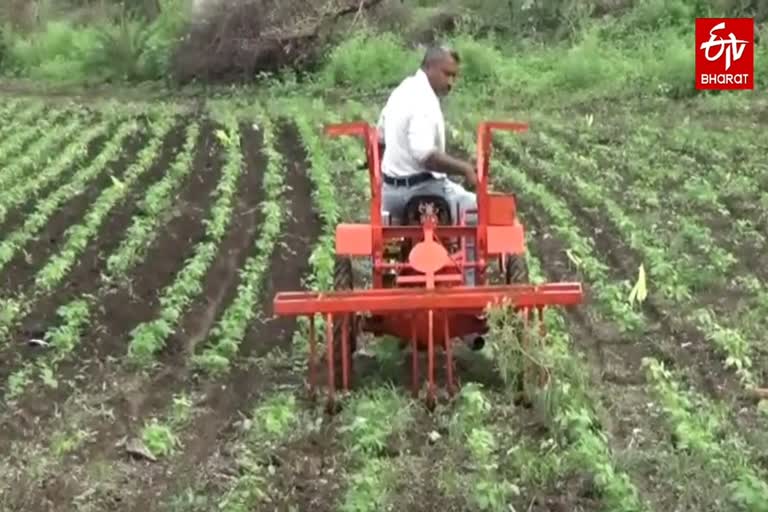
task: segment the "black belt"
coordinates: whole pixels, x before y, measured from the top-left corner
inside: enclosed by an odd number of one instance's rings
[[[396,178],[383,174],[383,181],[390,185],[398,187],[410,187],[423,182],[435,179],[434,175],[428,172],[406,177]]]

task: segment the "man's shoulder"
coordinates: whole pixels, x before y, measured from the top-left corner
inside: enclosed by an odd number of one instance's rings
[[[388,97],[388,103],[408,98],[409,94],[412,89],[412,77],[410,76],[403,79],[396,87],[392,89]]]
[[[419,88],[412,83],[405,83],[405,81],[391,92],[386,102],[386,106],[390,109],[395,109],[409,115],[434,115],[435,111],[440,109],[439,103],[436,107],[431,101],[429,97]]]

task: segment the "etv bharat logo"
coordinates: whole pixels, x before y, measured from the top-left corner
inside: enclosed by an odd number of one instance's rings
[[[754,88],[754,20],[750,18],[696,18],[696,88],[700,90],[729,90]]]

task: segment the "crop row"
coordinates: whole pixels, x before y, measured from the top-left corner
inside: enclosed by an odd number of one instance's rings
[[[16,314],[7,318],[8,325],[25,314],[30,312],[37,298],[56,289],[69,272],[116,204],[124,198],[131,186],[149,167],[156,157],[158,148],[164,135],[170,130],[173,121],[172,117],[162,117],[158,125],[151,125],[150,131],[153,137],[144,148],[133,165],[126,170],[119,182],[114,176],[112,185],[101,192],[86,214],[82,223],[73,225],[66,230],[58,253],[51,256],[47,263],[37,272],[32,289],[16,298]],[[89,324],[89,315],[95,296],[86,295],[73,299],[70,303],[59,307],[58,313],[63,323],[47,333],[46,338],[53,349],[35,363],[29,362],[10,376],[5,397],[11,399],[18,395],[30,381],[32,371],[36,366],[44,383],[55,384],[55,366],[71,352],[79,342],[78,332]],[[122,140],[136,130],[138,126],[125,124],[118,128],[117,138],[92,162],[90,175],[105,171],[109,162],[117,157]],[[52,212],[59,201],[54,197]],[[64,184],[63,190],[70,186],[72,182]]]
[[[231,368],[249,325],[262,314],[256,307],[265,275],[283,223],[284,159],[275,148],[276,130],[271,120],[265,117],[259,105],[247,105],[241,110],[225,103],[213,105],[213,118],[223,127],[215,133],[225,156],[222,176],[215,190],[208,220],[204,221],[207,227],[206,236],[198,244],[173,283],[168,286],[160,313],[154,320],[141,324],[135,329],[132,348],[140,348],[138,352],[131,353],[133,362],[149,365],[163,347],[168,337],[176,330],[187,307],[202,290],[203,279],[213,263],[225,234],[231,230],[241,228],[235,223],[234,210],[236,194],[244,177],[243,157],[246,143],[236,111],[245,112],[259,120],[251,128],[262,131],[263,143],[261,150],[268,160],[261,185],[265,191],[265,200],[259,206],[263,213],[259,236],[255,240],[252,252],[239,270],[239,282],[235,295],[207,336],[202,349],[190,355],[190,361],[196,368],[209,372],[214,379]],[[174,411],[178,400],[174,400],[166,414],[146,420],[141,436],[154,456],[170,456],[173,447],[180,442],[181,431],[189,422],[189,415],[182,421]],[[143,333],[147,338],[138,337]]]
[[[648,251],[647,256],[652,257],[652,250],[664,250],[657,247],[649,232],[632,223],[620,206],[611,199],[611,195],[599,185],[608,179],[587,182],[579,173],[579,162],[583,165],[584,159],[577,157],[568,157],[566,152],[559,148],[556,142],[548,140],[548,149],[553,149],[554,159],[552,167],[539,161],[535,166],[535,175],[556,184],[560,189],[567,180],[579,195],[579,201],[589,206],[599,207],[618,228],[628,243],[635,249]],[[555,225],[552,230],[558,231],[557,224],[568,219],[566,204],[559,203],[555,197],[541,193],[537,195],[526,181],[524,175],[514,173],[514,179],[510,180],[514,187],[528,198],[543,199],[537,202],[538,207],[548,211],[548,213],[561,211],[562,215],[553,215]],[[764,499],[764,489],[754,489],[754,474],[747,469],[745,475],[732,485],[742,485],[734,494]],[[512,142],[507,142],[506,147],[520,150],[522,145]],[[597,170],[593,164],[589,169],[590,176],[594,176]],[[572,170],[567,179],[564,174],[565,169]],[[599,287],[602,283],[592,281],[592,286]],[[579,258],[582,262],[585,254],[577,252]],[[544,184],[537,187],[540,191],[544,191]],[[612,317],[614,321],[620,322],[621,318]],[[503,168],[503,161],[498,165]],[[738,454],[747,452],[743,449]],[[562,169],[559,171],[552,170],[556,168]],[[513,172],[507,175],[512,178]],[[670,282],[662,281],[662,285]],[[590,277],[588,272],[584,272]]]
[[[625,213],[626,205],[620,205],[611,199],[612,195],[602,185],[610,182],[612,173],[606,172],[606,166],[586,157],[568,157],[572,153],[553,139],[548,139],[547,143],[561,169],[569,169],[574,176],[567,178],[576,185],[579,201],[605,210],[612,225],[616,226],[621,236],[646,261],[653,284],[672,305],[691,312],[686,319],[696,325],[724,356],[726,365],[734,368],[748,387],[757,384],[751,371],[753,346],[749,339],[751,332],[739,326],[720,325],[715,319],[717,315],[707,306],[698,304],[693,295],[696,289],[706,291],[737,271],[739,279],[753,284],[744,291],[753,295],[746,303],[748,309],[761,311],[758,317],[764,316],[766,304],[766,293],[757,277],[752,275],[744,264],[737,266],[738,258],[718,244],[717,236],[701,221],[700,213],[692,215],[690,205],[698,195],[694,191],[702,188],[678,187],[660,183],[659,179],[682,174],[683,170],[674,164],[665,166],[663,173],[643,163],[639,153],[647,151],[630,146],[627,151],[630,161],[634,162],[623,175],[632,182],[622,187],[625,197],[640,198],[653,197],[660,185],[668,191],[661,202],[666,214],[675,216],[674,222],[679,228],[672,236],[660,221],[656,230],[639,229],[649,224],[649,215],[640,210],[630,214]],[[722,183],[727,177],[716,171],[701,171],[700,178],[716,183]],[[719,203],[718,198],[707,195],[709,205],[719,211],[728,211]],[[550,178],[563,184],[565,177],[561,171],[550,171]],[[692,252],[702,252],[702,256],[696,257],[680,251],[689,246]],[[599,175],[604,179],[595,182],[585,177]],[[581,140],[582,147],[587,141]]]
[[[202,279],[210,266],[217,252],[218,245],[230,226],[234,199],[237,189],[236,185],[242,171],[238,140],[239,129],[235,119],[229,116],[223,118],[224,129],[216,134],[226,151],[226,161],[221,179],[214,192],[214,203],[211,210],[211,217],[205,222],[207,229],[205,238],[196,245],[193,255],[177,273],[173,282],[159,292],[161,309],[155,318],[138,325],[131,331],[127,355],[129,361],[144,366],[152,363],[156,354],[164,347],[167,339],[175,330],[187,306],[202,290]]]
[[[140,126],[137,122],[127,122],[121,124],[95,158],[87,165],[80,167],[71,178],[46,197],[39,200],[30,214],[26,216],[24,224],[6,236],[0,244],[0,270],[4,268],[14,257],[49,221],[52,215],[65,203],[78,195],[96,178],[107,170],[109,163],[119,158],[124,141],[139,130]],[[89,156],[88,145],[92,140],[107,133],[108,123],[95,126],[84,132],[80,138],[63,149],[50,168],[60,170],[74,167],[82,163]],[[28,291],[20,291],[16,297],[3,298],[0,302],[0,340],[7,342],[8,329],[21,316],[28,313],[33,300]]]
[[[256,307],[264,280],[265,275],[269,268],[270,260],[285,220],[283,204],[285,165],[283,157],[276,149],[276,130],[272,121],[258,105],[250,110],[259,123],[253,127],[260,129],[263,135],[263,152],[267,160],[262,186],[266,193],[265,201],[260,205],[263,215],[260,233],[255,242],[253,255],[247,259],[240,273],[240,281],[236,296],[209,334],[206,346],[193,360],[197,365],[210,371],[218,372],[229,368],[237,354],[248,327],[259,312]]]
[[[49,184],[60,178],[61,174],[69,169],[65,166],[49,166],[45,165],[48,159],[58,145],[69,136],[82,131],[85,121],[75,117],[58,130],[48,129],[33,145],[26,149],[24,157],[14,161],[5,168],[4,175],[7,179],[7,186],[0,194],[0,223],[4,222],[8,213],[22,205],[29,199],[37,194]],[[31,172],[38,169],[42,169],[33,176],[26,176],[27,171]]]
[[[29,156],[23,150],[29,141],[49,132],[52,126],[59,123],[59,117],[63,115],[63,111],[53,118],[41,115],[44,109],[42,105],[37,105],[37,108],[27,109],[22,115],[4,123],[5,128],[0,133],[0,162],[5,166],[0,174],[0,184],[4,190],[21,177],[24,166],[17,165],[11,169],[5,167],[14,157],[21,160],[29,160]]]
[[[594,474],[597,482],[604,494],[604,502],[614,510],[630,511],[647,510],[629,476],[615,468],[613,455],[602,434],[594,429],[597,419],[589,394],[582,383],[584,371],[571,351],[573,346],[561,314],[549,308],[545,317],[548,334],[543,363],[551,367],[551,389],[542,390],[548,398],[552,415],[552,428],[558,438],[572,440],[566,451]],[[642,319],[623,299],[622,288],[611,283],[607,276],[608,267],[595,256],[591,240],[583,235],[573,223],[570,211],[540,183],[533,183],[525,173],[515,170],[496,152],[493,159],[494,183],[501,184],[502,188],[514,190],[529,202],[533,202],[553,219],[549,228],[564,239],[580,261],[580,266],[590,283],[590,287],[602,310],[614,318],[620,319],[619,326],[632,329],[642,325]],[[475,143],[472,130],[452,128],[451,132],[465,151],[473,153]],[[528,253],[527,259],[532,280],[542,280],[543,270],[534,255]]]

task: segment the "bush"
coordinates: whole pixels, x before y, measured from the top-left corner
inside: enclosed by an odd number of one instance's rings
[[[557,94],[610,95],[614,93],[659,94],[677,97],[694,96],[692,46],[695,15],[768,15],[756,0],[486,0],[363,0],[363,16],[359,18],[360,0],[324,0],[318,3],[299,0],[210,0],[201,11],[189,12],[190,0],[157,0],[159,15],[114,16],[115,3],[105,3],[101,15],[89,9],[90,23],[76,23],[77,15],[44,24],[42,30],[23,36],[6,29],[0,36],[0,64],[5,72],[21,77],[58,82],[132,81],[174,78],[182,83],[197,79],[208,82],[250,82],[264,72],[304,78],[309,72],[321,87],[390,88],[416,69],[422,52],[406,43],[414,39],[427,43],[444,36],[463,56],[459,89],[466,87],[490,96],[509,94],[533,101]],[[764,45],[758,44],[756,60],[757,87],[768,83]],[[362,30],[345,22],[348,18],[379,30]],[[60,17],[71,4],[58,3]]]
[[[402,38],[392,33],[375,34],[370,32],[357,32],[334,48],[328,57],[319,75],[319,82],[326,87],[339,86],[367,89],[387,88],[395,85],[407,76],[413,74],[420,64],[423,54],[421,48],[409,48]],[[463,33],[453,38],[447,38],[444,42],[457,50],[461,60],[458,89],[468,86],[475,87],[483,85],[492,87],[498,84],[505,66],[504,54],[494,43],[493,39],[475,39]]]
[[[144,42],[139,61],[140,65],[146,76],[155,78],[166,77],[169,73],[174,52],[177,46],[182,40],[182,36],[192,20],[189,0],[159,0],[160,14],[150,23],[148,36]]]
[[[632,82],[634,87],[652,92],[659,92],[664,95],[677,98],[693,96],[697,93],[695,86],[695,62],[692,49],[693,33],[692,29],[686,34],[681,34],[672,28],[665,31],[659,31],[639,42],[636,49],[632,50],[631,57],[636,66],[633,71]]]
[[[13,33],[6,37],[6,55],[2,64],[5,72],[20,77],[57,82],[76,83],[103,81],[131,81],[159,79],[163,77],[167,68],[170,53],[176,42],[179,32],[187,22],[185,0],[160,0],[161,12],[149,23],[145,18],[124,12],[115,19],[104,20],[97,24],[81,25],[72,21],[62,20],[46,22],[42,29],[25,35]]]
[[[56,21],[47,23],[44,30],[26,37],[17,35],[9,42],[4,66],[11,74],[32,79],[57,81],[83,81],[94,67],[90,65],[95,56],[100,50],[100,32],[94,28],[79,28],[68,22]]]
[[[765,40],[764,43],[756,48],[755,57],[755,89],[765,90],[768,89],[768,40]]]
[[[327,86],[351,86],[356,88],[373,89],[395,85],[418,68],[421,56],[416,52],[405,47],[402,41],[391,33],[375,34],[361,32],[342,42],[333,49],[319,74],[319,82]]]
[[[323,55],[334,42],[344,23],[344,17],[362,10],[373,4],[376,0],[327,0],[323,2],[308,2],[304,0],[236,0],[225,2],[219,1],[206,7],[204,17],[193,24],[174,55],[172,66],[174,77],[182,83],[197,79],[213,82],[220,81],[233,82],[253,80],[257,74],[266,73],[270,74],[287,70],[299,73],[314,71],[319,65]]]
[[[503,53],[497,48],[493,39],[479,39],[470,37],[466,35],[460,35],[453,40],[452,44],[459,53],[461,60],[461,82],[474,85],[483,84],[493,85],[500,77],[505,64]]]

